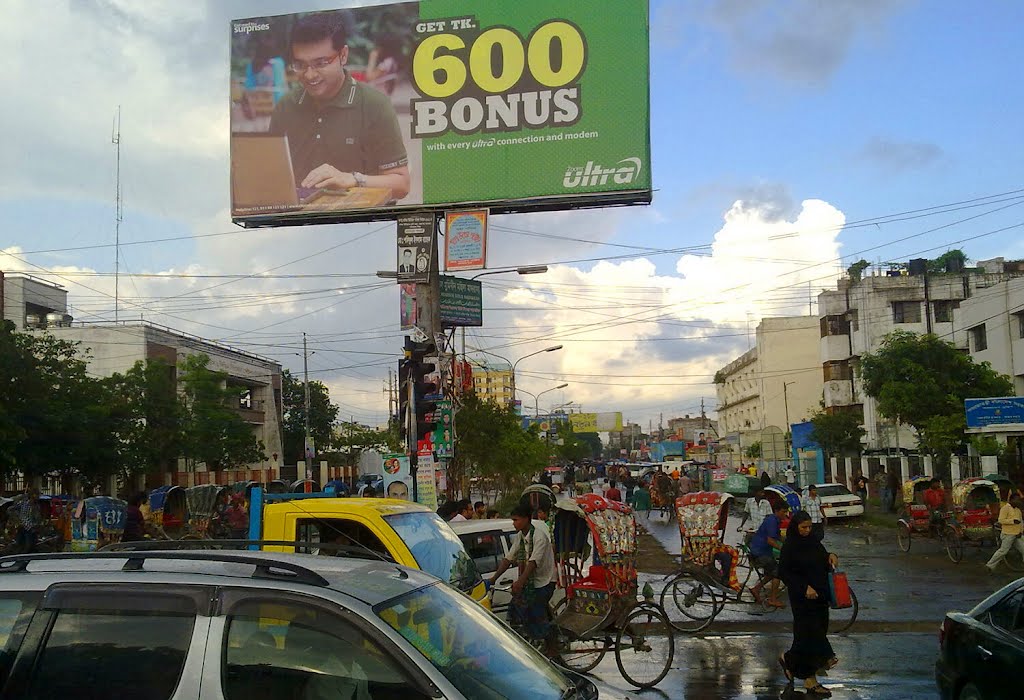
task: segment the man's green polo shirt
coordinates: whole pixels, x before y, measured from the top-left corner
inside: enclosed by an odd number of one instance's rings
[[[300,183],[310,171],[326,163],[343,172],[373,175],[407,164],[408,160],[397,117],[389,97],[369,86],[354,80],[349,74],[337,95],[321,107],[300,87],[280,100],[271,117],[270,134],[287,135],[296,185]]]

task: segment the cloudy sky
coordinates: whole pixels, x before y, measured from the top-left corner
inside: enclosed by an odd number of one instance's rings
[[[1024,257],[1024,177],[1020,26],[1024,5],[1014,0],[965,3],[960,0],[650,0],[654,205],[629,209],[495,217],[488,260],[492,267],[548,263],[552,270],[541,277],[485,277],[485,327],[469,331],[466,344],[513,360],[556,343],[566,347],[520,363],[518,383],[533,394],[567,382],[569,387],[541,396],[541,408],[570,401],[589,411],[618,410],[642,424],[715,406],[713,372],[748,348],[748,331],[762,316],[807,313],[809,299],[854,260],[897,261],[963,247],[971,258]],[[113,319],[114,159],[110,128],[119,104],[122,115],[121,319],[139,317],[272,357],[293,369],[301,368],[301,333],[310,334],[312,376],[327,382],[344,416],[376,425],[386,420],[385,378],[401,347],[397,287],[374,277],[375,270],[393,269],[394,224],[327,226],[251,231],[232,226],[228,213],[228,20],[298,10],[287,0],[1,0],[5,106],[0,118],[0,269],[36,274],[66,286],[78,321]],[[345,6],[345,1],[305,0],[302,10]]]

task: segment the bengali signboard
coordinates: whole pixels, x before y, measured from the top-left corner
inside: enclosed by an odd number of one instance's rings
[[[440,275],[440,316],[442,325],[448,327],[457,327],[464,326],[479,327],[483,325],[482,312],[482,286],[478,280],[471,280],[445,275]]]
[[[446,254],[445,269],[450,271],[483,269],[486,265],[486,247],[488,210],[479,210],[446,212],[445,243]]]
[[[986,428],[997,426],[1009,428],[1014,425],[1018,430],[1024,430],[1024,397],[996,397],[992,398],[965,399],[966,424],[969,431],[984,432]]]
[[[422,0],[334,10],[237,19],[230,26],[231,212],[236,224],[259,226],[394,218],[400,211],[489,208],[492,214],[651,202],[648,0],[618,0],[595,5],[577,0]]]
[[[433,215],[428,213],[416,213],[399,216],[397,222],[397,263],[398,282],[403,283],[426,283],[429,279],[433,249],[433,228],[435,223]]]

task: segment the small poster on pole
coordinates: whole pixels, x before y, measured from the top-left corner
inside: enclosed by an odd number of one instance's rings
[[[484,269],[486,265],[486,244],[488,209],[479,209],[466,211],[454,211],[446,213],[445,245],[446,252],[445,267],[446,271]]]
[[[384,479],[384,496],[388,498],[396,498],[409,501],[411,497],[411,474],[409,458],[403,454],[388,454],[383,456],[382,465],[382,471]]]

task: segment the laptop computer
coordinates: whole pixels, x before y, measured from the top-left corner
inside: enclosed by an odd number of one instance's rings
[[[235,213],[250,213],[256,210],[269,212],[296,209],[315,200],[330,190],[318,188],[296,187],[294,174],[287,137],[260,133],[237,133],[231,135],[231,163],[232,207]]]

